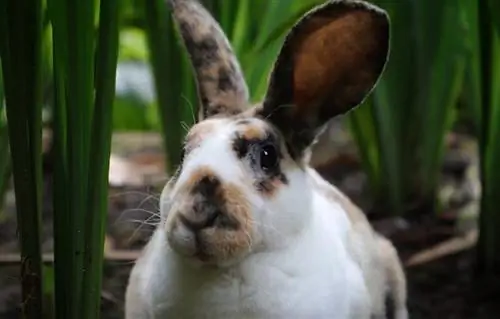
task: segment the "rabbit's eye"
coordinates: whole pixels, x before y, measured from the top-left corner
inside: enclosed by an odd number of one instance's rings
[[[278,157],[276,149],[274,145],[270,144],[264,144],[260,149],[259,159],[261,169],[267,172],[273,169],[277,166],[278,162]]]

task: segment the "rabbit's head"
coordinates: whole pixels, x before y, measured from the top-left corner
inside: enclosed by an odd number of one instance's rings
[[[165,226],[168,241],[173,250],[191,259],[214,265],[232,264],[254,251],[278,249],[291,243],[307,228],[311,214],[311,189],[307,188],[306,152],[320,130],[331,118],[349,111],[362,102],[375,85],[385,66],[389,50],[389,18],[383,10],[363,1],[355,0],[331,0],[307,13],[290,31],[286,37],[270,76],[267,92],[262,103],[251,106],[248,100],[248,90],[238,62],[226,37],[217,22],[199,2],[194,0],[170,0],[173,16],[190,57],[196,78],[200,103],[199,119],[186,136],[183,161],[174,177],[169,181],[162,195],[161,212],[166,219]]]

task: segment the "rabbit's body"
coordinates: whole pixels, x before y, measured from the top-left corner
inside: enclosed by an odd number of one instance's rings
[[[141,298],[145,305],[144,310],[149,309],[155,313],[142,318],[302,318],[369,318],[368,296],[360,268],[349,257],[344,243],[336,236],[328,233],[327,225],[333,225],[337,218],[323,214],[316,214],[311,221],[318,228],[316,232],[306,232],[299,237],[297,242],[283,250],[270,253],[254,253],[236,266],[221,270],[215,269],[191,270],[164,243],[166,239],[162,232],[155,234],[144,261],[144,268],[140,267],[135,272],[138,282],[136,297]],[[311,250],[310,246],[319,248]],[[330,248],[332,252],[324,252]]]
[[[185,140],[185,154],[181,165],[164,189],[160,201],[161,221],[131,273],[126,296],[126,319],[161,319],[236,318],[277,319],[286,318],[383,319],[391,309],[395,319],[406,319],[406,282],[396,251],[390,242],[375,232],[361,210],[307,164],[308,149],[321,127],[331,118],[352,108],[359,103],[375,83],[382,71],[388,51],[388,19],[383,11],[360,0],[331,0],[307,14],[288,35],[270,79],[269,89],[262,104],[249,108],[246,84],[227,40],[216,22],[196,0],[170,0],[175,18],[192,59],[198,82],[201,104],[200,121],[191,128]],[[388,310],[385,302],[389,296],[393,300]]]
[[[308,180],[302,192],[295,195],[302,198],[310,196],[310,223],[298,237],[285,248],[253,253],[235,266],[221,269],[208,267],[202,271],[181,257],[168,246],[165,233],[159,228],[152,237],[131,275],[130,284],[127,294],[129,318],[145,319],[154,318],[325,318],[333,319],[386,318],[385,301],[389,294],[397,303],[394,310],[399,313],[394,319],[407,318],[404,306],[405,285],[402,271],[399,267],[396,253],[389,242],[372,231],[361,211],[333,186],[324,180],[315,170],[308,168]],[[391,291],[391,280],[395,281],[394,291]],[[393,273],[388,273],[392,266],[397,266]]]
[[[366,243],[370,244],[374,241],[359,240],[356,244],[356,237],[365,235],[356,232],[343,207],[331,201],[327,194],[314,187],[315,181],[311,181],[310,188],[305,187],[304,192],[310,192],[311,200],[309,225],[286,247],[270,251],[254,252],[236,265],[225,269],[197,269],[190,266],[166,245],[166,237],[163,231],[156,231],[133,275],[132,279],[136,285],[133,298],[138,298],[146,306],[142,309],[150,309],[155,314],[142,317],[133,316],[129,318],[307,318],[369,318],[372,310],[370,296],[361,265],[363,256],[352,256],[350,246]],[[382,281],[376,285],[380,291],[385,291],[384,274],[370,277]],[[378,262],[382,262],[376,255],[377,250],[370,248]],[[311,179],[321,178],[312,172]],[[380,267],[372,267],[375,271],[379,271]],[[383,298],[373,302],[383,302]],[[381,309],[381,304],[374,307]],[[304,193],[296,195],[303,197]],[[364,250],[368,247],[359,247]]]

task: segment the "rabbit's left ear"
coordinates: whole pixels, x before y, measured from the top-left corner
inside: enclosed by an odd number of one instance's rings
[[[215,116],[229,116],[237,114],[245,110],[248,104],[248,88],[240,64],[226,35],[220,25],[199,0],[168,0],[174,20],[189,56],[194,71],[200,104],[199,120]]]
[[[312,143],[319,129],[330,119],[352,109],[363,101],[375,85],[384,69],[389,53],[389,18],[386,12],[375,6],[359,0],[331,0],[306,14],[297,24],[287,36],[270,77],[269,87],[260,112],[260,116],[267,119],[282,132],[293,156],[300,157],[305,149]]]

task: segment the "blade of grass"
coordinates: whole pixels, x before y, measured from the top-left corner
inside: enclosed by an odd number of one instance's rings
[[[479,148],[481,156],[480,165],[481,165],[480,172],[482,185],[481,212],[479,223],[480,231],[478,241],[478,269],[482,272],[486,273],[488,269],[492,267],[492,261],[493,257],[491,249],[494,245],[494,230],[490,227],[491,213],[489,202],[489,196],[490,192],[488,174],[488,156],[487,156],[489,137],[488,130],[490,114],[491,87],[489,84],[491,81],[492,36],[492,28],[489,11],[488,3],[484,1],[478,3],[478,19],[479,23],[478,30],[481,45],[479,49],[479,62],[481,83],[480,94],[480,104],[482,117]]]
[[[48,0],[48,7],[50,19],[52,23],[53,53],[54,98],[53,111],[53,142],[54,166],[58,168],[54,170],[53,182],[54,230],[54,288],[55,298],[54,302],[56,318],[71,318],[76,296],[73,287],[75,283],[72,278],[75,271],[73,264],[72,237],[73,228],[69,227],[72,223],[73,216],[70,212],[69,189],[69,167],[67,161],[67,143],[66,76],[68,68],[68,51],[66,40],[68,36],[65,19],[66,9],[66,2],[62,0]]]
[[[248,44],[248,42],[245,36],[249,30],[250,18],[249,12],[251,4],[251,0],[240,0],[237,7],[234,8],[233,16],[236,17],[232,26],[231,30],[232,30],[230,39],[234,50],[237,55],[245,49]]]
[[[40,238],[42,181],[41,166],[41,58],[42,4],[40,0],[22,1],[2,1],[0,10],[1,30],[1,50],[2,68],[5,92],[8,132],[10,140],[18,225],[22,261],[21,268],[22,302],[21,311],[24,318],[38,318],[43,311],[43,278],[41,258]]]
[[[372,121],[375,133],[365,140],[361,139],[363,128],[353,126],[353,133],[361,147],[368,145],[375,145],[381,158],[362,156],[364,160],[376,161],[381,164],[364,164],[365,167],[377,167],[381,172],[373,172],[370,168],[367,173],[387,177],[378,179],[371,176],[372,181],[379,181],[381,185],[371,186],[374,192],[381,190],[381,200],[388,202],[391,212],[398,214],[411,210],[419,213],[433,207],[444,142],[443,136],[450,126],[462,81],[465,55],[465,47],[462,37],[452,35],[461,33],[456,30],[462,30],[460,11],[460,6],[454,1],[442,1],[437,4],[431,0],[425,0],[417,2],[397,2],[389,0],[379,0],[374,2],[387,10],[391,19],[391,50],[388,63],[383,75],[373,93],[374,108],[371,114],[353,112],[352,116],[362,116],[368,121]]]
[[[100,2],[99,35],[96,52],[96,62],[95,103],[92,124],[92,141],[89,162],[89,172],[91,172],[89,183],[89,209],[85,223],[86,231],[84,268],[86,271],[83,275],[83,300],[81,304],[82,318],[99,318],[100,310],[104,239],[107,214],[108,180],[109,161],[111,146],[113,101],[115,93],[116,70],[118,55],[119,21],[122,0],[107,0]]]
[[[3,210],[4,206],[5,194],[8,188],[12,170],[11,153],[10,155],[8,129],[5,115],[4,100],[3,77],[2,75],[1,58],[0,60],[0,221],[2,218]]]
[[[461,2],[461,8],[467,24],[467,36],[463,38],[467,49],[467,54],[466,58],[467,64],[464,79],[464,85],[463,90],[468,108],[469,115],[472,119],[476,135],[480,135],[482,117],[481,100],[481,77],[480,54],[479,19],[479,15],[477,1],[473,0],[465,0]]]
[[[189,122],[191,120],[183,116],[187,113],[181,108],[187,104],[182,95],[184,81],[182,72],[185,67],[181,55],[181,50],[174,34],[174,30],[172,20],[166,6],[166,2],[162,0],[149,0],[144,2],[146,29],[149,50],[155,85],[156,96],[158,103],[158,108],[162,126],[164,146],[167,155],[166,160],[167,171],[170,173],[175,170],[181,159],[181,145],[185,132],[181,124],[183,122]]]
[[[438,38],[434,36],[425,41],[428,46],[425,50],[428,55],[426,59],[427,71],[424,81],[420,86],[425,97],[420,104],[423,109],[421,113],[422,132],[419,137],[421,159],[421,173],[422,179],[419,183],[422,188],[422,197],[431,198],[436,190],[441,161],[444,151],[444,135],[451,127],[455,107],[462,87],[466,53],[466,48],[463,37],[449,36]],[[436,26],[432,29],[439,34],[451,34],[457,32],[462,34],[466,33],[461,22],[461,8],[450,0],[446,0],[439,3],[440,13],[431,23]],[[423,6],[423,14],[431,9]],[[436,11],[436,4],[427,3]]]
[[[498,232],[500,225],[500,216],[496,202],[500,193],[500,170],[497,165],[500,160],[500,146],[497,141],[500,137],[500,86],[500,63],[497,58],[500,52],[500,13],[492,11],[495,7],[495,2],[481,1],[479,5],[479,35],[481,40],[480,55],[481,77],[481,103],[483,118],[481,123],[482,127],[480,142],[482,191],[480,223],[479,221],[480,232],[478,244],[478,269],[480,274],[497,274],[500,270],[500,236]]]
[[[369,180],[370,185],[372,191],[375,195],[375,197],[379,196],[381,191],[379,188],[381,184],[380,167],[380,156],[379,152],[377,131],[372,120],[373,110],[373,101],[372,97],[368,97],[365,102],[352,112],[347,117],[351,132],[355,141],[362,160],[362,164]]]
[[[89,211],[88,199],[89,155],[89,148],[94,91],[94,35],[95,1],[72,1],[67,3],[66,14],[68,33],[67,43],[68,47],[68,66],[71,66],[71,73],[68,67],[66,91],[67,103],[67,157],[69,169],[69,209],[66,213],[73,215],[70,227],[72,236],[71,240],[72,264],[72,275],[71,279],[74,283],[73,289],[75,296],[72,300],[71,308],[72,318],[81,318],[81,312],[83,277],[88,270],[84,266],[83,259],[84,255],[85,225],[86,216]]]
[[[10,179],[12,174],[12,164],[9,143],[8,127],[2,110],[1,118],[2,116],[0,127],[0,221],[2,218],[3,210],[6,191],[8,190],[9,184]],[[2,98],[1,94],[0,98]]]
[[[210,0],[203,1],[203,5],[208,5],[207,8],[219,23],[229,39],[233,38],[233,30],[232,26],[236,23],[237,20],[236,13],[240,5],[240,1],[232,1]]]
[[[297,1],[292,4],[285,1],[278,1],[270,3],[263,19],[261,32],[257,38],[254,50],[258,52],[269,46],[273,42],[274,42],[283,36],[298,20],[301,17],[315,6],[323,2],[323,0],[310,0],[306,1]]]
[[[48,5],[53,26],[55,94],[56,100],[54,112],[54,138],[57,169],[54,178],[54,204],[56,292],[56,315],[61,318],[80,318],[80,312],[83,275],[86,271],[83,264],[85,225],[85,217],[88,211],[88,166],[90,126],[93,106],[94,74],[94,37],[95,1],[71,2],[60,0],[51,0]]]
[[[376,134],[373,137],[379,148],[380,160],[380,175],[386,177],[380,179],[381,185],[374,189],[374,194],[380,197],[375,199],[382,204],[387,203],[390,210],[390,215],[400,215],[403,211],[404,197],[406,193],[406,188],[403,171],[404,167],[401,130],[400,119],[398,116],[398,110],[394,110],[393,100],[394,96],[390,94],[390,85],[388,81],[381,80],[373,93],[373,100],[372,117]],[[405,99],[404,92],[400,92],[398,98]],[[381,190],[377,193],[377,189]]]

